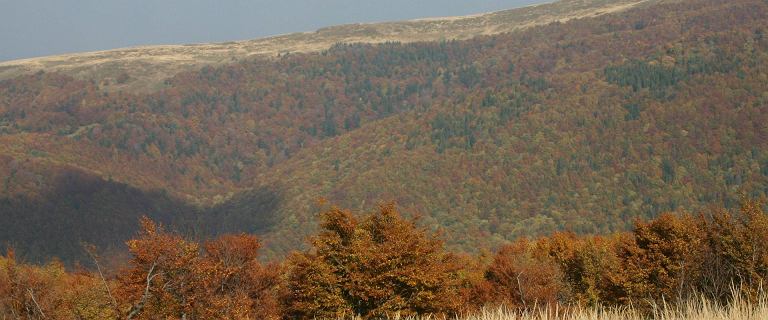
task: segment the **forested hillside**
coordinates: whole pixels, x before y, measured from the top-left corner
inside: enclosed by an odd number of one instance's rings
[[[75,258],[79,241],[93,242],[102,247],[116,247],[137,229],[135,217],[146,214],[196,236],[243,230],[264,236],[267,256],[279,256],[302,245],[304,238],[316,230],[316,201],[320,196],[350,208],[369,209],[381,201],[395,200],[406,212],[420,213],[422,225],[442,230],[450,248],[466,251],[495,247],[521,236],[546,234],[565,229],[580,233],[603,233],[627,229],[637,217],[649,217],[680,208],[698,210],[711,205],[732,207],[742,194],[755,198],[768,192],[768,3],[760,0],[651,1],[631,10],[464,41],[339,45],[321,53],[285,55],[276,60],[256,59],[174,75],[155,93],[133,93],[105,90],[98,79],[84,80],[46,71],[0,82],[0,170],[3,174],[0,220],[2,242],[15,243],[22,255],[36,260],[53,255]],[[58,246],[45,245],[51,241],[70,244]]]
[[[140,218],[141,230],[127,242],[129,257],[120,268],[104,266],[104,260],[89,247],[91,271],[68,272],[60,262],[52,261],[43,266],[22,263],[12,249],[0,257],[0,317],[18,319],[334,319],[613,319],[678,319],[717,320],[764,319],[768,312],[763,284],[768,278],[768,219],[764,202],[745,199],[738,210],[713,209],[694,215],[666,213],[650,221],[637,221],[632,231],[599,236],[579,236],[566,231],[535,239],[521,238],[500,248],[495,254],[467,255],[446,250],[439,234],[418,226],[415,220],[403,218],[394,205],[386,204],[369,213],[355,212],[324,204],[318,220],[321,229],[308,242],[308,250],[295,251],[286,259],[265,264],[259,261],[262,243],[257,236],[245,234],[224,235],[201,242],[190,240],[147,218]]]

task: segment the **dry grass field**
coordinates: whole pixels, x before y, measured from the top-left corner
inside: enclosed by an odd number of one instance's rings
[[[726,306],[715,304],[704,298],[692,300],[684,304],[676,306],[660,306],[650,315],[641,313],[629,308],[616,309],[582,308],[563,309],[557,308],[547,308],[532,312],[514,312],[503,308],[487,309],[474,314],[458,317],[451,320],[644,320],[648,319],[669,320],[755,320],[768,319],[768,301],[762,299],[757,303],[750,303],[742,299],[735,299],[734,303]],[[417,318],[394,316],[390,320],[438,320],[434,318]]]
[[[0,80],[40,71],[64,73],[82,79],[95,79],[107,90],[114,91],[122,90],[146,92],[161,88],[164,80],[179,72],[196,69],[208,65],[218,65],[249,58],[273,58],[281,54],[303,52],[316,52],[325,50],[338,43],[362,43],[413,42],[469,39],[478,36],[505,33],[559,21],[563,22],[573,19],[589,17],[623,11],[651,0],[565,0],[557,2],[471,16],[434,18],[397,22],[346,25],[323,28],[316,31],[275,36],[259,39],[224,43],[150,46],[52,56],[0,62]]]

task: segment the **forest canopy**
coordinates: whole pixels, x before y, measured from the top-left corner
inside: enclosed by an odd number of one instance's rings
[[[0,316],[29,319],[55,318],[100,319],[108,318],[153,319],[160,317],[172,319],[341,319],[355,315],[367,319],[382,319],[395,314],[449,316],[499,306],[521,311],[557,306],[630,307],[649,314],[660,304],[679,304],[702,295],[716,303],[729,304],[735,296],[757,303],[763,297],[762,285],[768,278],[768,218],[765,201],[744,200],[739,210],[716,209],[698,214],[664,213],[654,220],[636,222],[632,231],[599,236],[580,236],[568,231],[532,239],[522,238],[501,247],[496,253],[470,256],[448,251],[437,233],[416,226],[415,220],[403,218],[394,204],[384,204],[371,213],[361,214],[331,206],[319,214],[321,230],[309,240],[309,249],[292,253],[287,259],[266,264],[259,261],[261,241],[251,234],[227,235],[202,243],[188,240],[145,217],[141,219],[141,231],[127,242],[131,257],[123,267],[113,270],[102,269],[97,255],[92,255],[95,271],[68,272],[56,260],[42,267],[20,263],[11,249],[0,261]]]

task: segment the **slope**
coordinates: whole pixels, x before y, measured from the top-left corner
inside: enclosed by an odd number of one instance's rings
[[[288,200],[279,211],[285,220],[269,236],[279,253],[299,244],[295,241],[314,228],[312,200],[319,196],[351,208],[369,209],[379,201],[395,200],[406,212],[421,213],[423,224],[442,228],[450,245],[466,251],[495,246],[522,236],[537,236],[566,228],[581,233],[601,233],[628,228],[634,219],[656,217],[659,213],[684,207],[698,210],[714,204],[732,207],[742,197],[768,194],[768,103],[766,39],[766,3],[758,1],[684,1],[630,11],[624,14],[551,25],[519,33],[454,44],[470,50],[456,74],[469,65],[476,69],[475,83],[464,90],[419,95],[411,109],[305,150],[256,180],[289,186],[283,195]],[[448,67],[430,83],[434,86],[445,84],[452,71]],[[377,49],[354,47],[347,49],[359,55],[375,54]],[[420,49],[428,51],[439,45],[424,44]]]
[[[163,89],[151,93],[110,91],[99,83],[53,72],[35,73],[0,82],[0,168],[7,168],[4,199],[46,193],[57,181],[44,179],[60,166],[85,171],[95,186],[112,181],[151,195],[160,192],[167,201],[148,195],[138,209],[122,210],[129,201],[119,200],[93,210],[78,210],[77,202],[53,201],[70,209],[27,210],[28,205],[16,206],[4,217],[63,212],[73,217],[83,212],[125,212],[121,216],[171,213],[172,222],[196,235],[242,230],[264,234],[272,257],[297,247],[315,229],[314,201],[321,196],[348,207],[367,209],[382,200],[396,200],[406,212],[421,213],[423,224],[443,229],[452,247],[468,251],[494,246],[517,237],[567,229],[587,233],[624,229],[636,217],[650,217],[679,207],[698,208],[712,204],[732,205],[742,192],[754,197],[768,192],[767,64],[765,35],[768,10],[765,1],[743,0],[729,2],[689,0],[650,2],[629,10],[462,41],[336,45],[322,52],[293,54],[270,60],[255,59],[179,73],[165,80]],[[40,226],[13,218],[12,229],[45,231]],[[56,191],[77,199],[88,198],[77,187]],[[40,256],[70,254],[54,248],[38,248]],[[32,163],[37,173],[18,174],[18,164]],[[103,243],[118,246],[123,232]],[[167,202],[180,203],[176,209],[168,209]],[[15,235],[4,233],[4,240],[14,240]],[[73,232],[71,242],[82,241]]]
[[[196,70],[203,66],[228,64],[238,60],[258,57],[271,58],[282,54],[304,52],[319,52],[339,43],[360,43],[408,42],[468,39],[480,35],[510,32],[556,21],[562,21],[624,10],[643,2],[643,0],[566,0],[558,2],[473,16],[441,18],[371,24],[358,24],[330,27],[311,32],[291,34],[253,40],[214,44],[169,45],[141,47],[18,60],[0,63],[0,79],[8,79],[24,74],[31,74],[40,70],[60,72],[84,80],[93,79],[107,90],[115,91],[122,90],[147,92],[162,88],[164,80],[179,72]]]

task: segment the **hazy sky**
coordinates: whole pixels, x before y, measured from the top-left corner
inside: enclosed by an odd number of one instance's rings
[[[217,42],[251,39],[271,35],[302,31],[311,31],[321,27],[354,22],[373,22],[441,16],[461,15],[499,10],[548,1],[544,0],[249,0],[4,0],[0,0],[0,61],[22,58],[64,53],[109,49],[136,45]]]

